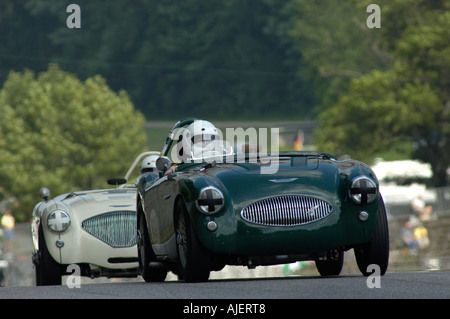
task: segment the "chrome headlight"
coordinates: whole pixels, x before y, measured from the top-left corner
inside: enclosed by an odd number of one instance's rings
[[[205,214],[210,215],[217,213],[224,205],[224,197],[221,191],[215,187],[211,186],[201,188],[198,198],[195,202],[197,207],[199,211]]]
[[[354,178],[351,182],[349,193],[350,197],[355,203],[364,205],[372,202],[376,199],[377,195],[377,187],[374,181],[369,178],[365,176],[361,176]]]
[[[71,221],[69,214],[67,212],[58,209],[58,210],[53,211],[48,215],[47,222],[49,229],[55,232],[63,232],[69,228]]]

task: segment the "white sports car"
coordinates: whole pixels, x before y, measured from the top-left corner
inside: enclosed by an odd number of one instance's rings
[[[127,184],[128,180],[138,163],[145,157],[159,154],[159,152],[145,152],[138,156],[123,179],[112,179],[107,182],[116,186],[115,188],[72,192],[60,195],[50,200],[50,191],[46,188],[42,188],[38,194],[43,200],[34,206],[31,228],[33,243],[33,254],[32,259],[35,266],[36,280],[36,285],[60,285],[62,281],[61,276],[73,273],[73,263],[79,267],[81,276],[96,277],[104,276],[109,277],[134,277],[139,275],[139,269],[136,242],[137,238],[136,205],[136,184]]]

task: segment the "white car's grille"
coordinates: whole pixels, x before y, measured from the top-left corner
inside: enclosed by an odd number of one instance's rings
[[[273,197],[258,201],[242,209],[241,214],[243,219],[251,223],[268,226],[296,226],[311,223],[322,219],[331,214],[332,210],[332,206],[327,202],[314,197],[294,195],[288,195],[282,196]]]
[[[82,228],[90,234],[111,246],[115,248],[133,247],[136,243],[137,231],[136,212],[132,211],[115,211],[95,216],[91,218],[87,219],[82,222]]]

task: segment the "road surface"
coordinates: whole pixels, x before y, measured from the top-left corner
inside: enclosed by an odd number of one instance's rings
[[[173,281],[158,283],[133,282],[81,284],[79,288],[70,288],[65,284],[61,286],[32,287],[6,287],[0,288],[0,299],[123,299],[226,299],[241,300],[250,299],[254,300],[275,299],[303,299],[308,298],[321,299],[325,298],[378,299],[400,299],[404,298],[413,299],[417,298],[450,299],[450,271],[411,272],[388,273],[381,277],[364,277],[360,275],[346,275],[328,278],[324,278],[317,276],[302,276],[275,278],[213,280],[202,283],[188,283]]]

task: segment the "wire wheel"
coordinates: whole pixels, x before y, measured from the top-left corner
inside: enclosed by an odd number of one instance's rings
[[[200,282],[208,280],[211,269],[211,256],[209,251],[201,244],[196,235],[188,214],[184,204],[181,200],[177,202],[176,209],[176,237],[179,269],[178,274],[180,279],[183,279],[188,282]]]

